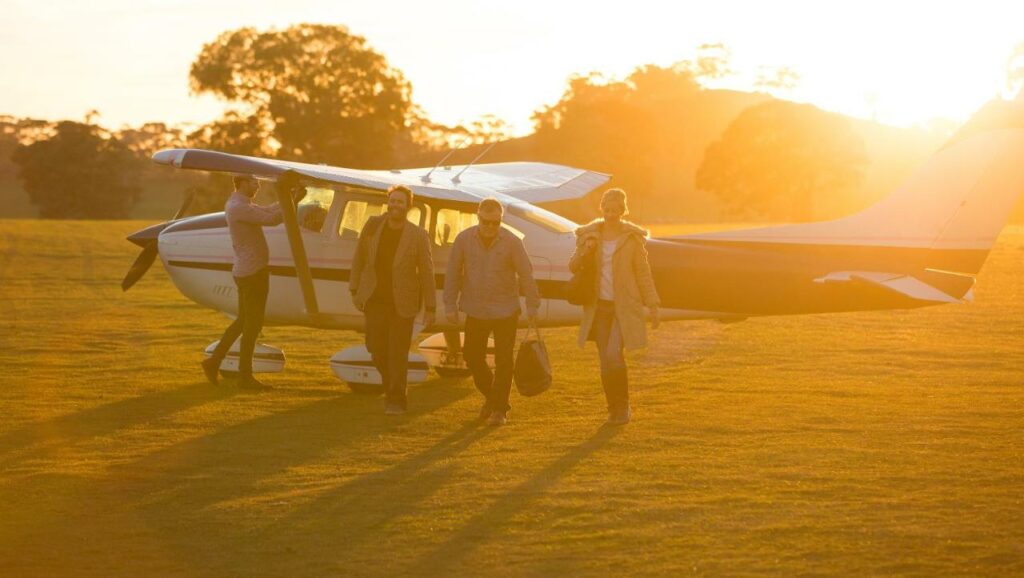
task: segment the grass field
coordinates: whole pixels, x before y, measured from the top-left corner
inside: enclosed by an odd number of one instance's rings
[[[606,430],[594,351],[577,352],[571,328],[548,333],[557,384],[540,398],[514,398],[511,424],[496,430],[475,424],[478,396],[469,381],[431,380],[412,389],[410,415],[385,420],[378,399],[351,394],[328,370],[328,356],[360,339],[353,333],[270,328],[265,339],[288,353],[287,372],[267,379],[277,389],[257,395],[205,384],[197,364],[203,347],[218,336],[226,318],[190,303],[177,293],[158,264],[132,292],[122,295],[118,283],[137,251],[122,238],[143,223],[0,221],[0,574],[7,576],[84,575],[604,576],[691,575],[1023,575],[1024,555],[1024,227],[1008,228],[979,278],[975,303],[911,311],[750,320],[733,326],[707,322],[668,324],[656,332],[651,349],[632,357],[635,420],[624,428]]]

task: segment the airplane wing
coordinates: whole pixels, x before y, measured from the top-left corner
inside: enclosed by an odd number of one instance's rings
[[[838,283],[863,282],[898,293],[915,300],[943,303],[956,303],[973,300],[972,289],[975,279],[971,276],[926,269],[919,274],[924,280],[916,276],[907,274],[866,271],[846,271],[832,272],[813,280],[817,283]]]
[[[177,168],[252,175],[273,181],[288,169],[310,179],[384,191],[392,185],[404,185],[410,187],[416,195],[441,200],[474,204],[491,195],[507,203],[522,201],[534,203],[581,198],[609,180],[610,175],[548,163],[518,162],[452,166],[395,170],[362,170],[244,156],[200,149],[168,149],[154,153],[152,160],[158,164],[173,166]]]

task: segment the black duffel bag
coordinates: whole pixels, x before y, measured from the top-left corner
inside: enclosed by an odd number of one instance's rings
[[[592,258],[587,257],[583,261],[580,268],[572,276],[565,286],[565,296],[568,303],[575,305],[585,305],[595,302],[596,274],[596,269]]]
[[[514,366],[514,382],[519,393],[524,396],[529,397],[538,395],[548,390],[552,382],[551,366],[546,347],[536,326],[530,325],[519,347]]]

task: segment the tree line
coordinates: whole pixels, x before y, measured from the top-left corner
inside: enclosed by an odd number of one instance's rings
[[[413,101],[411,83],[362,37],[342,26],[303,24],[263,31],[248,27],[225,32],[203,47],[190,68],[189,83],[193,94],[212,94],[229,105],[220,120],[193,128],[154,123],[115,131],[101,127],[91,114],[82,122],[54,122],[0,116],[0,179],[16,176],[43,218],[127,218],[153,168],[147,160],[154,151],[172,147],[208,148],[233,153],[370,169],[428,165],[456,142],[505,141],[486,161],[533,160],[561,163],[615,174],[614,184],[629,189],[637,212],[648,218],[687,211],[687,194],[697,189],[714,195],[728,216],[798,221],[821,217],[821,195],[852,195],[862,186],[869,161],[863,140],[845,117],[763,94],[708,89],[708,85],[732,73],[727,49],[720,45],[701,45],[695,58],[666,67],[640,66],[624,80],[609,81],[596,74],[572,77],[559,101],[535,111],[533,135],[510,140],[507,124],[491,116],[461,127],[433,123]],[[199,192],[197,211],[218,210],[230,187],[223,176],[185,178],[181,185]],[[786,68],[761,71],[756,84],[759,89],[786,89],[798,81],[798,74]]]

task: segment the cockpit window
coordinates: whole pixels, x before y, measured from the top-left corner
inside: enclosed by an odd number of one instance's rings
[[[301,227],[309,231],[320,232],[322,229],[334,196],[334,190],[328,188],[306,187],[306,195],[297,207],[297,219]]]
[[[575,222],[553,213],[528,204],[512,204],[506,208],[511,214],[556,233],[566,233],[575,231],[578,226]]]

